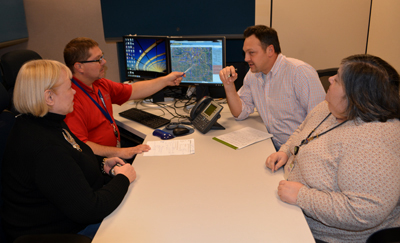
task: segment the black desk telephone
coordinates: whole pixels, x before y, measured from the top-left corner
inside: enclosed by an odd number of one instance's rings
[[[199,131],[204,134],[208,132],[212,128],[219,129],[223,129],[225,128],[215,122],[220,118],[220,113],[223,108],[221,105],[214,101],[211,97],[206,96],[199,100],[196,104],[192,109],[190,113],[190,119],[194,127]]]

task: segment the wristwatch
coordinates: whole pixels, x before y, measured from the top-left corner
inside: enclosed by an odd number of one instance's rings
[[[101,166],[101,170],[103,174],[107,174],[105,170],[104,171],[105,161],[106,163],[106,158],[103,158],[103,160]]]
[[[115,166],[121,167],[122,165],[117,163],[110,169],[109,174],[111,177],[115,177],[116,173],[115,175],[115,169],[114,171]]]

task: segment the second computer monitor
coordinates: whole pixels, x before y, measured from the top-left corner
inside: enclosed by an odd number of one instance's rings
[[[219,77],[220,70],[225,67],[225,37],[180,37],[178,38],[169,38],[169,52],[171,71],[185,72],[186,76],[183,79],[181,83],[191,85],[222,85],[222,82]]]

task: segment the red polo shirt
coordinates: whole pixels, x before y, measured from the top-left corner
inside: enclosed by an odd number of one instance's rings
[[[71,87],[77,91],[74,97],[74,111],[70,113],[66,116],[65,121],[70,129],[81,141],[85,142],[89,141],[106,146],[117,146],[117,138],[114,134],[114,129],[110,122],[89,97],[78,87],[73,82]],[[106,109],[109,113],[114,123],[117,128],[113,116],[112,104],[122,104],[129,100],[132,90],[131,85],[127,84],[117,83],[104,78],[97,80],[92,84],[93,88],[91,88],[74,77],[74,78],[82,88],[86,90],[89,95],[104,109],[105,108],[98,94],[99,89],[106,105]]]

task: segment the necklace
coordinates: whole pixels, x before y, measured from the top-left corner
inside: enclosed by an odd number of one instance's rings
[[[78,144],[76,143],[74,139],[67,130],[63,128],[63,135],[67,142],[68,141],[73,147],[74,148],[79,151],[82,152],[82,150]]]
[[[317,134],[311,137],[311,136],[322,123],[326,120],[327,120],[331,113],[330,113],[313,129],[305,139],[303,139],[299,145],[294,147],[293,159],[289,165],[285,167],[285,169],[284,178],[287,179],[291,171],[293,170],[294,166],[294,162],[297,154],[298,154],[300,147],[307,144],[313,140],[320,137],[325,134],[334,129],[342,125],[348,121],[348,120],[345,121],[319,134]]]

